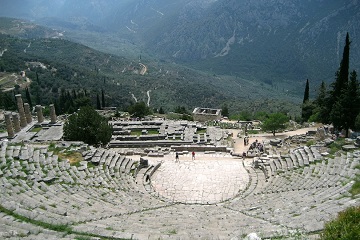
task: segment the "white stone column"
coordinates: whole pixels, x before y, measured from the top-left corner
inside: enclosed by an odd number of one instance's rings
[[[28,124],[32,122],[32,118],[30,109],[30,105],[28,103],[24,103],[24,108],[26,120]]]
[[[16,133],[21,131],[21,127],[19,119],[19,114],[15,113],[13,113],[12,116],[13,121],[14,129]]]
[[[12,118],[11,120],[12,114],[10,112],[6,112],[8,113],[5,113],[5,121],[8,134],[8,138],[13,138],[14,136],[14,131],[13,127]]]
[[[42,106],[40,105],[36,105],[36,109],[38,121],[38,123],[42,123],[44,120],[43,114],[42,111]]]
[[[50,104],[50,116],[51,120],[50,123],[53,124],[57,122],[57,118],[55,110],[55,108],[54,104]]]
[[[24,110],[23,102],[21,96],[21,94],[16,94],[18,95],[15,95],[17,102],[18,111],[20,116],[20,124],[21,128],[28,126],[27,125],[27,123]]]

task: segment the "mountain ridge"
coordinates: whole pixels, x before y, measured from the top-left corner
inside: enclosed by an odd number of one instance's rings
[[[190,109],[197,106],[212,107],[220,107],[225,103],[233,111],[250,109],[256,111],[265,110],[270,101],[274,107],[293,114],[294,106],[298,100],[295,96],[254,81],[249,82],[245,79],[239,79],[229,76],[217,76],[187,68],[179,65],[143,60],[128,59],[96,51],[88,47],[59,38],[18,38],[0,34],[1,43],[0,48],[1,55],[0,60],[0,69],[6,74],[14,73],[19,74],[21,70],[31,82],[29,89],[39,104],[49,103],[58,98],[63,89],[70,91],[84,89],[91,95],[94,102],[94,95],[102,88],[106,93],[108,105],[124,109],[136,99],[140,101],[148,102],[151,108],[161,108],[170,111],[177,106],[185,106]],[[18,20],[9,19],[10,22],[16,25]],[[146,66],[147,71],[142,73],[141,66]],[[276,101],[269,99],[275,96],[280,98]],[[24,23],[23,27],[29,26]]]

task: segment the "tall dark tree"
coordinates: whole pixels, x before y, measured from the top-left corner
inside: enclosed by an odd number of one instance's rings
[[[316,99],[315,98],[315,103],[316,107],[314,111],[317,116],[316,116],[315,120],[322,123],[329,123],[329,115],[328,96],[325,83],[323,80],[318,91],[318,95]]]
[[[344,116],[344,112],[340,114],[341,109],[343,109],[338,101],[345,103],[341,98],[343,97],[343,94],[346,94],[349,75],[349,66],[350,46],[349,33],[347,33],[345,43],[343,54],[343,57],[341,61],[340,66],[338,70],[335,75],[335,81],[332,85],[332,89],[330,92],[329,104],[330,116],[330,121],[335,125],[333,126],[339,130],[339,125],[342,121],[341,120],[341,116]]]
[[[97,94],[97,100],[96,98],[97,102],[96,101],[97,105],[97,109],[100,110],[101,108],[101,104],[98,92]]]
[[[105,103],[105,98],[104,91],[103,88],[101,94],[102,92],[102,108],[105,108],[106,104]]]
[[[335,82],[334,87],[334,97],[339,97],[341,94],[343,89],[346,89],[349,76],[349,64],[350,50],[350,46],[349,33],[347,33],[345,43],[343,54],[343,56],[338,73],[338,77]]]
[[[345,43],[343,55],[340,65],[339,69],[336,73],[336,77],[335,81],[332,85],[332,91],[330,91],[328,105],[329,103],[330,117],[330,122],[333,123],[335,129],[339,130],[344,129],[348,130],[351,124],[349,122],[348,117],[349,107],[348,94],[349,88],[348,84],[349,80],[349,66],[350,46],[350,42],[349,35],[347,32]]]
[[[32,105],[33,107],[31,97],[28,86],[26,89],[26,93],[25,93],[27,101],[30,106],[30,109],[32,109]]]
[[[225,104],[222,108],[222,116],[227,117],[229,117],[229,110],[227,105]]]
[[[161,107],[160,106],[158,113],[161,114],[165,114],[165,112],[163,108]]]
[[[359,83],[357,79],[357,75],[356,71],[352,71],[350,75],[350,81],[349,81],[347,90],[343,100],[344,102],[342,106],[344,108],[345,112],[343,121],[344,123],[344,128],[346,131],[346,136],[348,136],[349,130],[350,129],[355,129],[355,121],[357,116],[360,112],[359,97],[360,92],[359,89]]]
[[[307,78],[304,94],[303,103],[307,103],[305,102],[309,101],[309,81]]]
[[[314,106],[313,105],[309,100],[309,80],[307,79],[305,88],[303,101],[302,108],[302,112],[301,117],[303,122],[309,121],[308,120],[312,114]]]

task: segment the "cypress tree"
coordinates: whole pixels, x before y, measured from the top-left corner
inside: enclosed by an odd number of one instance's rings
[[[307,103],[305,102],[309,101],[309,81],[307,78],[304,94],[303,103]]]
[[[99,95],[97,92],[97,109],[100,110],[101,110],[101,105]]]
[[[303,102],[302,106],[302,110],[301,117],[303,122],[309,121],[308,120],[312,114],[313,110],[313,105],[309,100],[309,80],[307,79],[305,88]]]
[[[105,100],[104,91],[102,88],[102,108],[105,108]]]
[[[338,78],[336,82],[335,81],[334,93],[335,91],[335,96],[339,96],[340,95],[342,90],[346,88],[346,85],[348,81],[349,75],[349,62],[350,50],[350,46],[349,33],[347,33],[345,43],[344,49],[343,56],[340,66]]]
[[[355,120],[358,114],[360,113],[359,96],[360,91],[359,90],[359,83],[357,79],[357,74],[355,70],[351,72],[350,76],[350,80],[348,86],[347,91],[344,97],[344,102],[343,106],[345,111],[343,122],[344,120],[344,127],[346,131],[346,136],[348,136],[348,132],[350,128],[353,129],[355,128]]]
[[[349,34],[347,32],[345,43],[343,55],[340,65],[339,70],[335,73],[336,79],[332,85],[333,89],[330,93],[330,97],[328,103],[329,103],[330,117],[330,122],[332,122],[336,130],[340,130],[342,127],[347,128],[348,123],[344,122],[347,114],[347,101],[343,99],[345,98],[348,90],[349,64],[350,46]]]
[[[318,91],[318,95],[315,101],[315,103],[317,107],[316,111],[318,115],[317,120],[320,122],[325,123],[329,123],[329,117],[328,101],[328,97],[326,89],[326,86],[324,81],[322,81]]]
[[[27,86],[25,94],[26,96],[27,101],[30,107],[30,109],[32,109],[32,105],[33,107],[31,97],[29,90],[29,89]]]
[[[161,106],[158,112],[160,113],[158,114],[165,114],[165,112],[163,108]]]

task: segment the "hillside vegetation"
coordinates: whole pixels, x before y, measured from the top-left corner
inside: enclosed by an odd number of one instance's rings
[[[360,45],[355,33],[360,31],[359,15],[360,9],[359,1],[315,0],[308,1],[292,0],[261,0],[257,1],[239,0],[175,0],[171,1],[161,0],[144,1],[132,0],[121,1],[111,0],[76,1],[68,0],[53,2],[30,0],[23,1],[15,0],[2,5],[0,15],[25,18],[55,29],[67,39],[78,42],[99,50],[116,55],[137,58],[141,55],[144,60],[160,59],[170,64],[174,62],[214,74],[232,76],[237,84],[242,84],[241,79],[260,81],[273,87],[301,96],[302,92],[296,90],[303,87],[307,78],[313,87],[319,86],[321,81],[330,82],[334,79],[333,70],[339,66],[341,42],[347,31],[353,36],[351,61],[355,70],[359,70],[360,56]]]
[[[295,114],[299,110],[293,107],[299,100],[296,96],[283,89],[277,88],[271,85],[230,76],[221,76],[193,70],[176,64],[143,59],[129,59],[108,54],[97,51],[83,45],[59,38],[19,38],[18,33],[14,33],[15,36],[0,34],[0,51],[3,52],[0,58],[0,71],[9,74],[20,74],[21,70],[30,83],[30,93],[36,104],[47,104],[60,97],[61,89],[67,90],[86,91],[95,104],[97,94],[104,89],[107,106],[115,106],[121,109],[127,108],[133,101],[143,101],[149,104],[151,108],[157,109],[162,107],[167,111],[173,110],[177,106],[185,106],[191,110],[194,106],[213,107],[220,107],[226,103],[232,111],[251,111],[262,110],[291,112]],[[14,83],[18,86],[13,89],[21,92],[21,85]],[[140,72],[145,65],[147,72]],[[7,20],[16,25],[16,20]],[[28,35],[36,34],[30,31]]]

